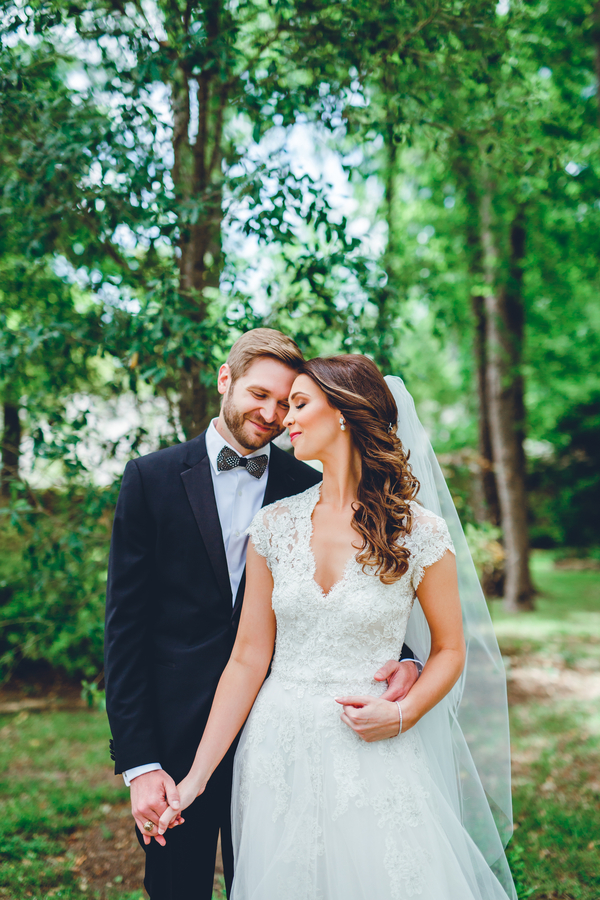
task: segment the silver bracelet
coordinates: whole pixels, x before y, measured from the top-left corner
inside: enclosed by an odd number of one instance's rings
[[[399,713],[399,730],[398,735],[402,734],[403,717],[402,713],[402,709],[399,701],[395,701],[398,707]]]

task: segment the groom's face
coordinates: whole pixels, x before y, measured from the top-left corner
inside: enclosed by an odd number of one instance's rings
[[[225,426],[229,434],[241,449],[250,452],[261,448],[284,431],[283,421],[289,409],[288,396],[296,375],[294,371],[277,360],[263,357],[252,363],[243,376],[232,382],[229,366],[223,365],[219,373],[218,389],[224,395],[219,419],[221,426]]]

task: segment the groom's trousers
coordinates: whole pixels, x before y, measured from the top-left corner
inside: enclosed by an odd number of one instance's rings
[[[221,831],[221,847],[227,892],[229,896],[233,874],[233,855],[231,841],[230,810],[233,753],[231,751],[212,776],[205,791],[182,815],[186,822],[166,832],[166,846],[162,847],[153,839],[149,845],[144,847],[146,854],[146,868],[144,884],[151,900],[211,900],[212,894],[218,836]]]

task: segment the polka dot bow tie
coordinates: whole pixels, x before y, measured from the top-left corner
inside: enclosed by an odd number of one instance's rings
[[[246,468],[250,475],[257,479],[261,478],[267,468],[268,458],[266,454],[254,457],[241,457],[228,447],[222,448],[217,457],[217,467],[219,471],[228,471],[237,467],[241,467]]]

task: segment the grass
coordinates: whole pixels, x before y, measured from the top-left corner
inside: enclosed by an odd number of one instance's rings
[[[540,591],[535,612],[510,617],[494,605],[493,616],[503,650],[514,669],[533,665],[554,675],[555,696],[529,696],[518,694],[511,708],[514,771],[513,787],[516,830],[508,851],[521,900],[597,900],[600,896],[600,711],[596,694],[569,695],[560,690],[561,679],[572,673],[582,680],[600,677],[600,576],[599,572],[554,570],[550,554],[534,556],[534,577]],[[116,863],[109,882],[99,890],[83,878],[78,847],[92,834],[112,836],[106,825],[107,810],[122,810],[121,827],[130,830],[125,805],[129,796],[121,781],[112,777],[107,750],[108,728],[102,712],[82,710],[0,715],[0,900],[80,900],[84,897],[107,900],[142,900],[142,889],[131,890]],[[226,897],[221,885],[212,900]]]
[[[586,696],[586,677],[595,678],[600,671],[600,574],[596,571],[571,571],[554,568],[551,554],[537,552],[533,559],[534,580],[540,592],[534,612],[513,616],[493,607],[492,614],[503,653],[510,658],[512,666],[537,666],[558,689],[545,697],[519,697],[511,706],[511,732],[513,751],[513,786],[515,833],[509,847],[509,856],[521,898],[536,900],[597,900],[600,896],[600,717],[597,695],[592,691]],[[582,688],[579,697],[560,690],[571,669],[579,672]]]
[[[590,652],[597,660],[600,656],[600,609],[600,572],[596,570],[574,571],[554,568],[553,554],[539,551],[533,553],[532,564],[533,578],[539,593],[535,601],[536,610],[517,616],[504,611],[498,602],[492,602],[491,611],[494,624],[501,646],[529,644],[529,649],[540,649],[547,653],[549,646],[577,643],[577,649],[587,656]]]
[[[112,806],[128,800],[123,784],[111,777],[107,762],[108,730],[104,714],[90,711],[72,712],[57,711],[37,714],[21,713],[0,717],[0,792],[3,812],[0,822],[0,897],[15,900],[23,898],[81,898],[86,892],[77,871],[77,860],[69,849],[68,838],[76,831],[101,821]],[[140,891],[129,900],[140,898]]]
[[[510,845],[509,855],[522,898],[560,898],[566,900],[598,900],[600,893],[600,746],[597,711],[562,702],[551,710],[534,705],[529,708],[519,707],[512,712],[513,745],[517,759],[533,757],[532,763],[514,778],[514,814],[517,827]]]

